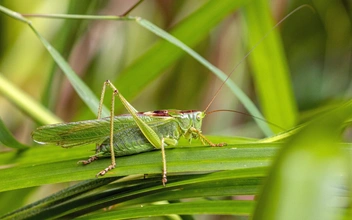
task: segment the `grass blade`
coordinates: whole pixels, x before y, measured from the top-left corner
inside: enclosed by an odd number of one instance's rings
[[[87,105],[93,113],[97,114],[97,110],[99,105],[99,100],[94,94],[82,81],[63,58],[52,46],[46,39],[42,37],[39,33],[33,26],[30,21],[29,21],[16,12],[10,10],[1,6],[0,7],[0,11],[8,15],[29,25],[29,26],[37,36],[51,55],[55,61],[60,67],[66,75],[77,92],[82,99]],[[102,116],[109,116],[109,111],[104,107],[102,110]]]
[[[341,212],[351,211],[344,203],[348,204],[351,188],[351,184],[347,182],[351,174],[350,162],[349,164],[351,154],[345,152],[339,143],[341,138],[342,129],[345,121],[349,118],[352,111],[352,100],[344,105],[318,117],[310,123],[288,141],[277,159],[272,171],[264,188],[254,215],[254,219],[300,219],[304,218],[311,219],[341,219],[336,214],[338,208],[345,209]],[[290,176],[285,174],[290,172]],[[302,201],[297,203],[292,201]],[[343,202],[336,202],[342,200]]]
[[[259,41],[268,33],[270,33],[270,37],[266,38],[261,44],[257,46],[255,50],[251,55],[249,60],[250,60],[255,80],[257,92],[259,96],[261,105],[264,113],[268,120],[285,128],[291,128],[296,124],[297,118],[297,108],[293,94],[293,90],[291,86],[290,75],[281,40],[277,30],[271,30],[274,25],[274,23],[270,13],[269,2],[265,0],[260,0],[248,5],[244,9],[244,16],[245,26],[248,30],[248,41],[249,48],[253,47]],[[278,128],[272,127],[274,131],[279,132]]]
[[[188,198],[193,198],[209,196],[225,196],[253,194],[257,193],[258,189],[266,170],[262,168],[255,168],[253,169],[247,169],[228,171],[223,171],[214,173],[189,176],[180,176],[172,178],[172,183],[165,188],[160,185],[160,178],[148,178],[143,181],[129,180],[121,180],[101,188],[94,192],[77,198],[71,197],[72,194],[77,194],[76,190],[81,191],[80,186],[83,184],[77,184],[69,189],[65,189],[53,195],[42,200],[43,202],[48,201],[57,200],[57,194],[59,194],[62,201],[55,204],[46,205],[46,210],[40,207],[36,207],[40,201],[33,204],[29,205],[29,209],[15,211],[18,217],[25,215],[32,209],[33,213],[32,218],[40,219],[47,218],[74,218],[102,208],[118,204],[118,210],[124,209],[138,204],[149,203],[153,203],[167,199],[172,201]],[[94,180],[84,183],[88,186],[93,185]],[[15,217],[12,215],[8,215],[8,218]],[[67,199],[64,195],[68,195]]]
[[[30,147],[19,142],[14,138],[10,132],[6,127],[2,120],[0,118],[0,143],[1,143],[8,147],[18,149],[27,149]]]
[[[130,208],[122,210],[118,210],[114,211],[97,214],[88,215],[77,219],[113,219],[127,219],[145,217],[153,217],[169,215],[174,214],[184,215],[191,214],[216,214],[225,215],[248,216],[253,209],[255,203],[252,201],[203,201],[201,202],[196,202],[180,203],[157,205],[152,205],[146,206],[142,208]]]
[[[149,30],[163,38],[186,52],[202,64],[212,72],[222,81],[226,80],[226,85],[230,88],[234,95],[236,95],[240,101],[250,113],[250,114],[258,116],[260,118],[264,118],[264,117],[257,108],[254,104],[249,98],[236,84],[236,83],[229,78],[227,79],[228,76],[223,72],[201,56],[181,41],[164,31],[148,21],[144,19],[137,19],[137,22]],[[273,134],[267,123],[260,120],[254,119],[262,130],[266,136],[270,136]]]
[[[61,203],[71,198],[76,197],[88,191],[92,190],[116,180],[116,178],[103,178],[105,179],[100,179],[84,181],[73,186],[65,189],[59,192],[54,194],[51,196],[38,201],[15,211],[2,216],[2,219],[26,219],[44,210],[48,209],[48,207],[53,206],[59,203]]]
[[[60,119],[42,106],[40,105],[29,96],[20,90],[10,82],[7,80],[0,74],[0,93],[2,94],[20,109],[30,116],[39,123],[42,124],[48,124],[57,123],[61,122],[61,119]]]
[[[63,182],[85,180],[95,178],[95,174],[101,170],[109,162],[108,158],[99,160],[86,166],[77,163],[78,160],[86,159],[89,154],[89,149],[81,148],[62,149],[56,146],[48,146],[44,148],[35,148],[23,152],[19,161],[14,160],[11,152],[0,154],[0,161],[7,163],[10,167],[0,170],[0,175],[5,178],[0,183],[0,191],[4,191],[47,184]],[[269,165],[272,158],[277,151],[279,145],[264,144],[238,144],[220,148],[202,147],[189,147],[169,149],[166,151],[166,155],[168,163],[168,173],[193,172],[208,172],[220,170],[226,170],[255,167],[264,167]],[[136,155],[117,158],[118,167],[105,175],[106,177],[123,176],[138,174],[160,174],[161,165],[160,158],[160,151],[153,151]]]
[[[99,106],[99,101],[97,97],[95,95],[84,83],[73,70],[69,65],[63,58],[51,45],[46,39],[42,37],[36,29],[31,25],[29,25],[33,31],[41,41],[45,47],[51,55],[55,61],[60,67],[70,81],[72,85],[78,94],[81,98],[87,105],[94,114],[97,114],[97,110]],[[111,115],[107,108],[103,106],[102,113],[103,117]]]

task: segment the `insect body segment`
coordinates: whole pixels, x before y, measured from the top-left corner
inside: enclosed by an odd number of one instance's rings
[[[115,156],[131,155],[156,149],[161,149],[163,166],[162,181],[164,185],[167,181],[165,147],[177,145],[178,141],[182,136],[190,142],[194,139],[199,138],[203,144],[208,144],[212,146],[222,146],[223,144],[214,144],[207,139],[201,133],[202,120],[205,116],[205,112],[193,110],[182,111],[180,110],[163,110],[143,112],[138,112],[117,90],[109,81],[105,81],[103,89],[100,104],[98,111],[98,119],[75,122],[47,125],[37,128],[32,135],[34,141],[43,144],[55,144],[64,147],[70,147],[93,143],[96,143],[96,154],[86,160],[78,162],[88,164],[101,157],[111,156],[111,164],[106,168],[99,172],[97,176],[102,175],[116,167]],[[106,86],[112,87],[114,94],[112,100],[111,113],[110,117],[101,118],[101,112]],[[114,117],[114,97],[117,95],[130,114],[125,114]]]

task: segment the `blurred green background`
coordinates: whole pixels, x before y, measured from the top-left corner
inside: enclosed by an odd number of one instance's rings
[[[247,59],[236,68],[231,77],[258,107],[269,121],[287,129],[307,120],[315,114],[330,108],[352,95],[351,48],[351,2],[340,0],[329,1],[275,0],[271,1],[245,1],[222,15],[218,22],[199,36],[185,34],[186,39],[195,39],[191,47],[228,75],[254,45],[256,46]],[[155,44],[159,42],[159,37],[130,21],[97,21],[29,18],[35,27],[64,57],[75,71],[99,98],[103,82],[107,79],[114,81],[125,97],[140,111],[163,109],[195,109],[204,110],[222,83],[208,70],[188,55],[183,53],[165,66],[163,61],[173,53],[160,53]],[[95,113],[91,112],[81,100],[41,43],[27,26],[7,16],[0,14],[0,74],[17,87],[48,108],[64,121],[75,121],[95,118]],[[77,0],[50,1],[36,0],[29,1],[9,0],[0,0],[0,5],[21,13],[119,15],[124,14],[137,1],[90,1],[85,2]],[[166,31],[172,30],[200,10],[208,1],[194,0],[146,0],[131,11],[129,15],[145,18]],[[260,138],[264,136],[251,117],[229,113],[217,113],[205,118],[203,129],[204,134]],[[32,144],[31,133],[39,124],[16,106],[7,98],[0,94],[0,117],[18,140],[24,143]],[[246,113],[243,106],[225,85],[210,109],[232,109]],[[289,17],[271,33],[269,29],[290,12],[303,4],[307,4],[314,8],[314,12],[307,7],[301,9]],[[279,47],[273,56],[269,52],[274,49],[269,44],[274,38]],[[267,23],[260,17],[267,12],[271,12],[271,20]],[[271,70],[276,67],[284,76],[272,74]],[[197,31],[198,27],[195,23],[188,32]],[[126,112],[121,108],[117,108],[116,113]],[[247,9],[257,3],[255,10]],[[146,60],[143,66],[139,65],[140,60]],[[281,94],[288,98],[277,99]],[[138,75],[128,74],[138,70]],[[284,88],[278,89],[274,84],[280,87],[281,83]],[[156,74],[150,74],[151,70],[156,70]],[[280,62],[276,62],[276,56],[279,56]],[[274,37],[278,33],[279,39]],[[271,66],[265,66],[271,62]]]
[[[348,1],[271,1],[270,5],[274,24],[291,11],[302,4],[309,4],[315,9],[315,13],[307,8],[302,9],[291,16],[278,27],[282,40],[294,94],[294,100],[301,118],[320,106],[351,95],[350,47],[351,43],[350,5]],[[56,20],[51,19],[33,18],[32,22],[39,32],[53,44],[69,62],[72,67],[98,96],[104,80],[108,79],[112,80],[119,79],[119,74],[152,47],[159,38],[132,22]],[[80,100],[44,48],[31,31],[24,25],[6,16],[1,15],[1,54],[0,71],[8,80],[54,111],[63,121],[75,121],[94,117],[93,113],[88,110]],[[195,60],[187,55],[183,55],[143,86],[138,85],[138,94],[132,94],[130,101],[140,111],[169,108],[184,109],[204,109],[220,85],[219,81]],[[194,48],[200,54],[226,73],[230,73],[233,68],[250,48],[244,45],[252,34],[240,9],[226,17],[199,40]],[[29,3],[2,0],[0,4],[13,10],[24,13],[110,14],[121,15],[132,6],[134,2],[116,1],[91,1],[87,4],[83,4],[79,1],[33,1]],[[132,11],[130,15],[143,17],[165,30],[170,30],[180,21],[198,9],[208,1],[145,1]],[[261,133],[256,129],[250,117],[226,113],[218,113],[206,119],[204,129],[206,133],[213,132],[232,135],[261,137]],[[0,96],[0,116],[21,141],[30,143],[30,132],[35,126],[31,120],[4,98]],[[260,107],[260,102],[251,73],[252,67],[248,68],[246,59],[233,73],[232,78],[250,97]],[[225,86],[211,109],[233,109],[246,112]],[[255,56],[256,50],[260,50],[262,43],[249,56]],[[136,80],[142,76],[148,76],[148,71],[133,79]],[[157,62],[163,63],[163,57],[159,56]],[[125,87],[133,88],[134,81]],[[128,93],[128,89],[123,88],[123,93]],[[279,121],[272,121],[280,126]]]

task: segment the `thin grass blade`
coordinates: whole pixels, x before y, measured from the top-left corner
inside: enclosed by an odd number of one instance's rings
[[[28,95],[26,94],[10,82],[0,74],[0,94],[2,94],[15,105],[24,112],[30,116],[39,123],[42,124],[49,124],[61,122],[61,119],[60,119],[48,110],[39,104]]]
[[[1,143],[8,147],[18,149],[28,149],[30,146],[25,145],[17,141],[6,127],[0,117],[0,143]]]
[[[253,71],[257,93],[260,99],[261,106],[264,114],[269,121],[288,129],[293,127],[296,123],[298,114],[290,79],[290,75],[282,43],[277,29],[271,30],[274,25],[269,6],[269,2],[265,0],[259,0],[244,7],[244,16],[245,26],[248,30],[248,44],[250,49],[267,34],[269,33],[268,37],[259,45],[255,49],[249,58]],[[273,131],[280,132],[277,127],[272,127]]]

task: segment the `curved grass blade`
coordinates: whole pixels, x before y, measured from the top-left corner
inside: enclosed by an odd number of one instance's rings
[[[66,75],[69,80],[76,91],[83,101],[84,101],[94,114],[97,114],[97,110],[99,105],[99,100],[94,94],[83,82],[72,69],[69,65],[63,58],[52,46],[45,38],[41,36],[31,23],[31,22],[16,12],[10,10],[1,6],[0,7],[0,11],[11,17],[21,21],[29,25],[29,26],[40,40],[51,55],[55,61]],[[102,113],[103,116],[109,116],[109,111],[103,106]]]
[[[8,191],[0,193],[0,208],[1,206],[0,213],[0,217],[13,210],[17,210],[29,203],[28,202],[28,198],[34,193],[37,188],[38,187],[34,187],[32,188],[26,188],[12,191]],[[8,201],[13,201],[13,198],[16,198],[16,202],[11,202],[11,203]]]
[[[27,149],[30,147],[19,142],[14,138],[10,132],[6,127],[1,118],[0,119],[0,143],[4,144],[6,146],[11,148],[22,149]]]
[[[206,60],[201,56],[181,41],[166,32],[145,19],[140,19],[135,20],[139,23],[144,27],[166,40],[175,45],[187,53],[198,61],[212,72],[222,81],[227,80],[226,84],[230,89],[233,93],[233,94],[237,96],[240,101],[248,111],[251,114],[259,117],[264,119],[264,117],[257,108],[254,104],[244,92],[237,86],[235,82],[230,79],[226,74]],[[254,119],[262,130],[266,136],[270,136],[273,134],[267,123],[266,123],[255,118]]]
[[[74,40],[79,34],[79,27],[84,26],[85,21],[81,20],[71,21],[73,20],[65,20],[61,26],[60,25],[60,30],[51,41],[51,44],[54,45],[56,50],[66,59],[71,49],[75,46],[76,42]],[[61,81],[61,77],[57,77],[57,72],[58,68],[54,60],[50,64],[50,69],[47,74],[49,76],[46,83],[45,87],[42,92],[41,96],[41,103],[46,107],[52,108],[55,102],[55,98],[58,94],[53,90],[54,86],[58,83],[57,79],[60,78]],[[98,2],[92,1],[86,3],[88,4],[82,4],[79,2],[73,1],[69,1],[66,12],[69,13],[87,14],[93,11],[98,11],[102,9]]]
[[[105,178],[101,179],[91,180],[84,181],[75,185],[71,187],[66,188],[63,190],[48,197],[31,204],[23,207],[13,212],[7,214],[1,217],[3,219],[27,219],[55,205],[66,201],[70,199],[97,188],[110,183],[118,178],[114,177],[112,178]]]
[[[42,106],[40,105],[29,96],[20,90],[10,82],[7,80],[0,74],[0,93],[2,94],[10,101],[36,121],[41,124],[51,124],[61,122],[61,119],[60,119]]]
[[[98,99],[94,94],[78,76],[64,59],[51,45],[47,40],[40,35],[34,27],[30,24],[30,27],[41,41],[51,55],[55,61],[60,67],[67,77],[78,94],[81,98],[87,105],[94,114],[97,114],[97,110],[99,105],[99,101]],[[109,111],[104,105],[102,111],[102,116],[109,116]]]

